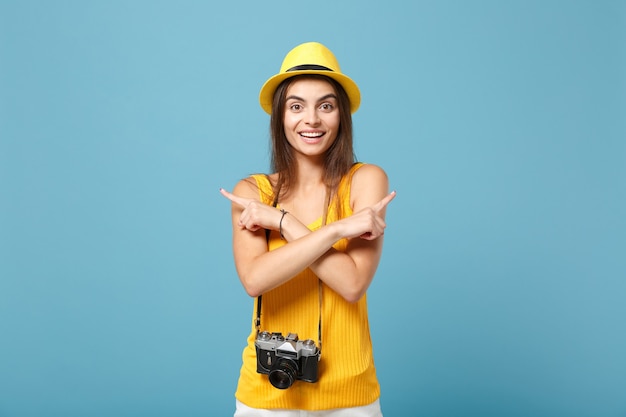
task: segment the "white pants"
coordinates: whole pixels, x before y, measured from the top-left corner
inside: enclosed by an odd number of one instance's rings
[[[357,407],[332,409],[328,410],[314,411],[283,409],[257,409],[249,407],[237,400],[236,401],[236,409],[234,417],[383,417],[381,410],[379,400],[365,406]]]

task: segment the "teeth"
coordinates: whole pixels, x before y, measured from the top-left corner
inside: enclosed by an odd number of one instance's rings
[[[308,138],[314,138],[321,137],[323,134],[323,132],[301,132],[300,135],[301,135]]]

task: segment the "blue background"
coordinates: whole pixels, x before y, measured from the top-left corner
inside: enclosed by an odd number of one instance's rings
[[[105,1],[15,1],[0,1],[0,417],[55,416],[232,416],[241,350],[250,325],[252,304],[236,278],[230,244],[229,203],[218,194],[219,186],[231,189],[241,177],[268,169],[268,117],[258,106],[257,93],[265,79],[277,72],[285,52],[301,42],[317,40],[334,50],[344,70],[360,84],[363,104],[354,117],[358,159],[384,166],[398,195],[389,208],[384,256],[369,293],[372,332],[385,416],[626,416],[626,4],[622,1],[319,1],[315,2]]]

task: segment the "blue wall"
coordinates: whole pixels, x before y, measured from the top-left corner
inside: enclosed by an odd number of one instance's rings
[[[277,70],[286,51],[304,41],[317,40],[329,46],[362,89],[363,105],[354,117],[358,159],[384,166],[398,195],[389,208],[384,258],[369,293],[371,322],[385,415],[454,416],[626,416],[626,5],[621,1],[321,1],[317,2],[103,1],[0,1],[0,416],[231,416],[241,351],[250,323],[252,305],[235,276],[230,245],[229,203],[218,194],[252,172],[267,171],[268,118],[257,104],[258,89]]]

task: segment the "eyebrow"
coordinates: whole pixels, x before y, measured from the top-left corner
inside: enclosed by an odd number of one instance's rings
[[[333,99],[337,100],[337,96],[335,94],[331,93],[322,97],[317,100],[319,102],[326,100],[330,98],[335,98]],[[286,97],[285,101],[290,100],[305,101],[307,101],[302,98],[298,96],[292,95]]]

